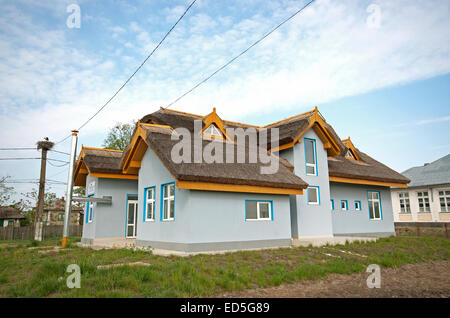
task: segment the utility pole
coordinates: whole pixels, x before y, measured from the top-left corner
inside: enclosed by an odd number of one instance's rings
[[[39,187],[38,200],[36,209],[35,214],[35,218],[34,222],[35,232],[34,239],[38,241],[42,241],[42,218],[44,206],[45,190],[46,165],[47,157],[47,152],[53,147],[54,143],[49,141],[48,137],[45,137],[43,141],[37,142],[37,149],[42,151],[41,162],[40,180]]]
[[[72,130],[72,141],[69,168],[67,185],[66,200],[65,205],[64,226],[63,230],[62,247],[66,247],[68,239],[70,232],[70,217],[72,206],[72,202],[74,175],[75,162],[76,156],[77,142],[78,136],[77,138],[78,130]]]

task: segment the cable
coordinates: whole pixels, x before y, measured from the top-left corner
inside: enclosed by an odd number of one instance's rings
[[[193,91],[198,87],[207,81],[211,78],[229,65],[252,48],[263,40],[280,27],[284,24],[290,20],[299,13],[306,9],[309,5],[315,1],[316,0],[312,0],[309,2],[304,6],[289,17],[275,27],[261,38],[255,42],[246,49],[236,56],[229,61],[203,80],[197,84],[185,93],[166,106],[166,108],[168,108]]]
[[[65,154],[70,156],[72,154],[65,152],[51,149],[49,151],[55,152],[58,153]]]
[[[39,157],[35,158],[0,158],[0,160],[25,160],[34,159],[32,160],[37,159],[42,159]]]
[[[192,6],[197,0],[193,0],[191,3],[180,17],[176,22],[165,35],[152,51],[140,65],[133,73],[124,83],[113,95],[103,106],[99,108],[95,114],[93,115],[76,130],[80,130],[86,125],[106,107],[115,97],[128,83],[147,61],[160,46],[176,26],[186,14]],[[71,134],[56,143],[55,144],[55,145],[60,143],[64,141],[69,138]]]
[[[3,150],[1,151],[6,150],[37,150],[37,148],[35,147],[18,147],[16,148],[0,148],[0,150]]]
[[[69,164],[69,162],[65,163],[61,165],[56,165],[51,163],[51,161],[48,162],[51,166],[56,167],[61,167],[65,166]]]

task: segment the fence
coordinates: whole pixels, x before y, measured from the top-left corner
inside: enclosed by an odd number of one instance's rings
[[[9,226],[11,227],[6,227],[0,228],[0,240],[21,240],[34,239],[34,226],[15,227]],[[43,239],[57,237],[62,237],[63,229],[63,225],[54,225],[50,226],[43,226]],[[82,236],[82,225],[70,225],[70,236]]]

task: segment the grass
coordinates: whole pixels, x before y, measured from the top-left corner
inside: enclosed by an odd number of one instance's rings
[[[69,249],[43,254],[41,247],[59,245],[60,241],[56,239],[39,243],[27,242],[0,242],[0,279],[0,297],[199,297],[219,295],[226,292],[251,288],[275,286],[296,281],[322,278],[332,273],[348,274],[366,271],[367,265],[375,263],[385,267],[395,267],[407,264],[450,259],[450,240],[435,236],[398,236],[381,239],[377,242],[348,244],[335,246],[285,248],[257,251],[249,251],[212,255],[196,255],[188,257],[171,256],[167,257],[154,255],[149,251],[121,249],[97,250],[81,248],[71,244]],[[81,269],[81,289],[69,289],[66,285],[66,280],[69,275],[66,271],[68,264],[78,264]],[[137,261],[147,262],[152,266],[127,266],[104,269],[97,269],[98,265],[133,262]],[[12,243],[14,247],[4,246]],[[29,248],[35,245],[41,248]]]

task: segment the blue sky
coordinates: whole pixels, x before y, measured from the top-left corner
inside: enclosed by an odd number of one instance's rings
[[[257,124],[266,124],[312,109],[315,105],[343,139],[349,136],[358,148],[398,171],[433,161],[450,152],[450,19],[450,2],[435,0],[426,1],[348,0],[342,1],[319,0],[211,80],[177,103],[171,108],[206,115],[215,106],[221,118]],[[44,136],[59,140],[78,127],[102,105],[142,61],[186,8],[190,1],[150,1],[0,0],[0,147],[29,147]],[[198,0],[167,40],[130,83],[107,108],[80,132],[79,145],[101,146],[107,131],[115,122],[129,122],[166,105],[245,48],[306,3],[306,1],[234,0],[224,1]],[[39,161],[0,162],[0,176],[10,175],[12,179],[39,178]],[[81,10],[81,28],[68,29],[66,6],[77,3]],[[67,172],[66,167],[48,166],[48,178],[65,181]],[[0,151],[0,157],[37,157],[36,151],[10,152]],[[30,191],[32,184],[16,184],[17,192]],[[66,141],[55,148],[62,151],[69,151],[70,143]],[[62,195],[65,187],[58,185],[51,189]],[[53,153],[52,158],[67,159],[64,155]]]

